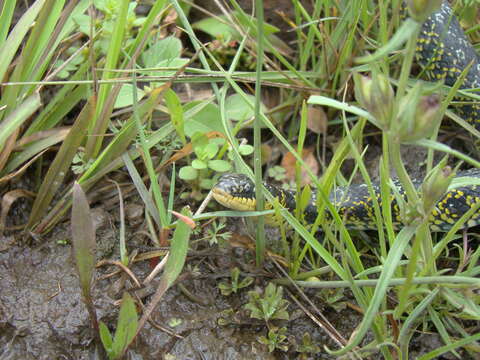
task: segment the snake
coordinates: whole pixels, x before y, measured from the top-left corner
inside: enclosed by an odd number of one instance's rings
[[[423,23],[417,39],[416,54],[417,61],[423,68],[429,80],[442,81],[449,86],[453,86],[466,67],[471,66],[460,88],[467,89],[480,87],[480,59],[467,37],[448,2],[444,0],[438,10],[432,13]],[[480,203],[480,184],[480,169],[474,168],[459,172],[455,176],[454,181],[458,186],[448,188],[435,205],[428,216],[431,232],[447,232],[468,211]],[[378,226],[374,210],[374,202],[367,184],[352,184],[348,186],[339,186],[330,193],[329,200],[335,207],[341,219],[348,228],[363,230],[376,230]],[[230,209],[241,211],[252,211],[256,210],[255,184],[246,174],[223,174],[212,188],[213,196],[218,203]],[[265,188],[287,209],[293,211],[297,206],[295,192],[283,189],[272,184],[264,183]],[[480,106],[473,103],[467,103],[455,109],[465,120],[480,130]],[[318,213],[316,191],[311,191],[312,195],[305,207],[303,217],[305,222],[311,224],[317,219]],[[393,225],[397,228],[404,224],[401,206],[392,194],[391,203]],[[459,228],[469,228],[480,224],[480,210],[476,210]],[[374,195],[381,207],[382,201],[379,182],[373,182],[372,186]],[[406,199],[405,193],[398,179],[393,178],[393,183],[399,195]],[[423,181],[413,179],[413,185],[418,189]],[[267,208],[271,208],[272,204],[267,204]]]

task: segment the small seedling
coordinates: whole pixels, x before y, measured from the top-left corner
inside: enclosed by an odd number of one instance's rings
[[[219,159],[215,159],[219,150],[219,145],[214,141],[207,138],[205,134],[200,133],[196,133],[192,138],[193,149],[196,157],[189,165],[182,167],[179,172],[179,177],[184,180],[189,181],[200,180],[200,186],[204,188],[210,188],[213,184],[209,181],[202,181],[205,180],[210,180],[208,176],[206,176],[206,171],[210,169],[217,172],[225,172],[231,169],[231,164],[227,161]]]
[[[267,176],[272,179],[280,182],[286,179],[286,170],[284,167],[276,165],[272,167],[267,170]]]
[[[116,329],[115,334],[113,338],[105,323],[101,322],[99,324],[101,341],[110,360],[119,359],[122,357],[128,346],[133,339],[137,331],[138,321],[135,304],[131,296],[126,291],[123,297]]]
[[[227,231],[220,233],[220,232],[226,228],[225,220],[221,219],[218,223],[215,221],[213,222],[211,227],[207,230],[207,236],[209,240],[210,245],[218,244],[222,245],[232,236],[231,232]]]
[[[288,320],[289,316],[287,309],[289,302],[283,299],[283,288],[270,282],[266,289],[263,297],[261,297],[259,293],[255,291],[250,291],[248,294],[250,298],[249,302],[245,305],[245,309],[251,311],[250,317],[258,319],[262,319],[267,322],[270,320]]]
[[[223,296],[228,296],[233,293],[237,293],[238,290],[242,288],[248,287],[253,282],[253,278],[249,276],[245,278],[241,281],[239,283],[239,280],[240,270],[236,267],[231,270],[231,282],[229,283],[222,282],[218,286]]]
[[[317,296],[321,298],[322,302],[323,303],[331,307],[338,312],[346,308],[346,302],[342,300],[344,296],[344,291],[343,287],[338,289],[323,289],[317,293]]]
[[[268,337],[262,336],[257,340],[261,343],[268,346],[269,352],[273,352],[276,348],[282,351],[288,351],[288,345],[284,343],[287,338],[285,334],[287,330],[286,327],[278,328],[273,326],[268,332]]]
[[[169,318],[168,325],[173,328],[178,326],[182,324],[182,319],[174,317],[170,319]]]
[[[306,358],[305,354],[313,354],[318,353],[320,352],[320,348],[319,346],[314,344],[309,333],[304,333],[303,337],[302,338],[302,343],[298,345],[296,351],[302,354],[299,358]]]

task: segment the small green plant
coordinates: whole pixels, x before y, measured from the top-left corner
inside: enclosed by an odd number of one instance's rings
[[[300,353],[301,353],[300,358],[300,359],[307,358],[307,354],[314,354],[320,352],[320,348],[319,346],[314,344],[309,333],[304,333],[302,339],[302,343],[297,346],[296,351]]]
[[[276,181],[284,181],[286,178],[286,170],[284,167],[277,165],[276,166],[270,167],[267,171],[267,176],[272,179]]]
[[[275,327],[271,327],[273,328],[269,329],[267,337],[262,336],[257,340],[261,343],[268,346],[269,352],[273,352],[276,348],[282,351],[288,351],[288,345],[284,343],[287,338],[286,333],[287,330],[286,327],[279,328]]]
[[[138,321],[135,304],[131,296],[126,291],[123,296],[116,330],[113,338],[108,328],[105,323],[101,322],[99,324],[100,335],[102,343],[110,360],[119,359],[122,357],[128,346],[133,339],[137,331]]]
[[[199,181],[200,188],[209,189],[213,185],[208,175],[208,170],[212,170],[218,172],[225,172],[231,169],[231,164],[227,161],[219,159],[215,159],[219,151],[219,144],[213,139],[211,140],[204,134],[196,132],[192,138],[193,150],[196,158],[192,160],[191,165],[188,165],[181,168],[179,172],[179,177],[184,180],[189,181]]]
[[[93,163],[95,161],[92,159],[87,160],[89,161],[85,161],[85,155],[84,151],[80,150],[74,155],[71,168],[72,170],[75,174],[81,174],[85,172]]]
[[[105,55],[108,50],[114,28],[115,22],[120,11],[119,0],[93,0],[96,9],[102,14],[96,18],[94,32],[98,31],[100,35],[99,39],[95,41],[95,47],[100,50],[101,53]],[[127,45],[131,44],[134,40],[134,29],[139,27],[145,22],[145,17],[137,17],[135,10],[137,2],[133,1],[129,3],[127,15],[124,35]],[[91,17],[86,14],[78,14],[73,17],[80,31],[90,37],[91,27]]]
[[[239,281],[240,270],[236,267],[231,270],[231,283],[222,282],[218,286],[222,294],[223,295],[228,296],[233,293],[237,293],[239,289],[247,287],[252,284],[254,279],[249,276],[245,278],[241,281]]]
[[[210,245],[217,244],[223,245],[231,236],[231,232],[228,231],[220,232],[226,228],[225,220],[221,219],[218,223],[216,221],[212,222],[212,224],[207,231],[207,236],[209,240]]]
[[[283,299],[283,288],[272,283],[269,283],[265,290],[263,298],[257,291],[251,291],[248,293],[250,300],[244,307],[251,312],[250,315],[253,318],[265,320],[267,322],[270,320],[289,320],[289,314],[287,310],[289,302]]]
[[[337,312],[342,310],[346,308],[346,302],[342,300],[344,296],[344,289],[342,288],[330,289],[326,288],[321,290],[316,295],[321,299],[322,303],[326,304],[326,305],[331,307]]]

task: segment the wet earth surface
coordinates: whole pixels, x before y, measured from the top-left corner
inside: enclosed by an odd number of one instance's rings
[[[265,289],[267,271],[256,271],[253,266],[255,253],[250,249],[226,245],[221,248],[215,246],[191,256],[178,284],[169,289],[152,314],[151,323],[147,323],[127,353],[128,359],[309,359],[335,359],[324,350],[324,345],[335,350],[336,344],[284,293],[284,298],[289,300],[290,321],[273,321],[276,326],[286,326],[289,350],[269,352],[266,346],[259,342],[260,336],[265,336],[268,330],[264,322],[249,317],[243,307],[248,301],[247,291],[254,289]],[[42,244],[21,244],[20,235],[16,245],[12,237],[1,240],[11,244],[0,251],[0,359],[93,359],[94,349],[88,313],[82,299],[70,245],[63,245],[70,236],[68,222],[58,226]],[[147,303],[158,284],[155,280],[145,288],[138,289],[121,273],[103,278],[117,270],[113,265],[97,267],[93,293],[98,318],[114,330],[118,313],[117,303],[125,289],[143,303]],[[336,309],[328,307],[314,291],[306,293],[344,338],[348,338],[362,319],[361,315],[349,306]],[[105,214],[104,220],[97,227],[97,238],[103,245],[97,252],[97,258],[116,259],[118,255],[117,234],[111,215]],[[221,295],[218,284],[230,277],[230,269],[235,266],[242,268],[242,276],[248,273],[255,278],[253,285],[230,296]],[[412,341],[411,358],[443,345],[437,335],[421,334]],[[133,263],[130,267],[139,280],[144,279],[153,268],[148,260]],[[312,344],[319,347],[312,353],[295,352],[307,332],[311,336]],[[126,237],[131,239],[130,246],[140,246],[133,231]],[[381,355],[374,354],[367,357],[374,359]],[[346,302],[353,301],[347,293]],[[365,344],[373,339],[367,336]],[[266,269],[274,267],[267,263]],[[94,210],[98,215],[102,210]]]

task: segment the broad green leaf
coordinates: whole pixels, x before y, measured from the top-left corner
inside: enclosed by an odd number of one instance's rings
[[[253,146],[246,144],[244,144],[239,146],[238,150],[240,154],[240,155],[245,156],[252,154],[254,150]]]
[[[182,50],[182,45],[181,41],[177,38],[173,36],[170,36],[160,40],[153,44],[146,50],[142,53],[141,58],[144,65],[147,68],[159,67],[160,63],[166,60],[171,60],[180,57]]]
[[[112,352],[118,359],[122,356],[130,343],[133,339],[136,333],[138,325],[138,319],[135,304],[131,296],[126,291],[123,296],[116,330],[113,342],[112,348]]]
[[[200,170],[205,169],[207,168],[207,164],[203,161],[198,159],[194,159],[196,160],[193,160],[191,166],[195,169]]]
[[[184,126],[184,117],[183,108],[179,98],[175,92],[171,89],[167,89],[164,94],[165,102],[169,111],[171,121],[176,130],[177,133],[182,141],[183,145],[186,145],[186,140]]]
[[[207,33],[214,38],[218,38],[226,42],[230,41],[232,39],[237,40],[241,40],[243,37],[234,27],[229,19],[224,15],[213,18],[213,17],[203,19],[193,24],[192,27]],[[263,31],[266,36],[268,36],[279,31],[277,27],[264,23],[263,27]],[[251,27],[253,32],[256,32],[257,21],[256,19],[252,19]],[[250,24],[243,22],[241,18],[238,18],[239,22],[244,26],[249,26]],[[231,15],[235,16],[237,13],[233,11]]]
[[[191,166],[183,166],[179,171],[179,177],[184,180],[190,181],[196,179],[198,174],[197,170],[195,169]]]
[[[183,66],[189,62],[189,59],[183,58],[175,58],[163,60],[158,63],[154,66],[154,70],[150,70],[140,71],[141,73],[148,76],[168,78],[174,76],[178,69],[179,69]],[[165,70],[160,68],[171,68],[171,70]]]
[[[202,109],[191,117],[187,117],[187,113],[185,113],[185,133],[188,137],[192,137],[194,133],[199,132],[204,134],[212,131],[219,131],[223,133],[223,125],[222,125],[220,112],[218,106],[212,103],[208,104]],[[187,111],[199,103],[200,102],[191,102],[184,106],[185,111]]]
[[[115,109],[133,105],[133,96],[134,86],[131,84],[124,84],[121,88],[119,93],[116,99],[114,107]],[[140,100],[145,96],[145,92],[142,90],[137,88],[137,99]]]
[[[232,120],[241,121],[247,120],[253,118],[254,114],[254,111],[249,104],[248,100],[244,99],[240,94],[235,94],[230,96],[226,100],[226,105],[225,105],[227,117]],[[251,102],[255,102],[255,97],[252,95],[246,95]],[[267,108],[261,103],[261,111],[266,113]]]
[[[174,232],[171,242],[169,256],[165,268],[163,276],[161,281],[165,280],[168,287],[170,287],[182,271],[186,258],[189,240],[192,229],[189,224],[188,224],[180,218],[177,223],[177,226]],[[191,219],[193,215],[187,206],[180,213],[187,218]]]
[[[217,154],[218,150],[218,145],[216,145],[215,143],[209,142],[206,147],[203,149],[204,153],[208,159],[211,159]]]
[[[104,324],[101,320],[99,323],[99,329],[101,341],[107,353],[107,354],[111,354],[112,350],[113,340],[109,330],[105,323]]]
[[[210,160],[208,163],[208,167],[213,170],[219,172],[225,172],[230,170],[231,168],[231,163],[228,162],[223,160]]]
[[[78,14],[74,16],[73,15],[73,20],[78,27],[80,32],[81,32],[88,36],[90,35],[90,28],[91,20],[90,16],[89,16],[85,14]]]
[[[72,240],[75,258],[80,281],[81,288],[85,298],[89,297],[91,281],[95,264],[95,260],[94,256],[96,244],[95,231],[90,209],[85,193],[79,184],[76,181],[73,186],[73,195],[71,220]]]

